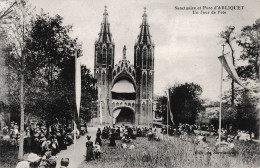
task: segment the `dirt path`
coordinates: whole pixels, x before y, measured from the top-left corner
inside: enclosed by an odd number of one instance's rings
[[[68,168],[77,168],[84,159],[85,161],[85,157],[84,157],[86,150],[85,144],[87,140],[86,141],[86,136],[89,135],[90,135],[93,142],[95,140],[95,136],[97,129],[98,128],[93,127],[89,127],[88,130],[88,134],[85,135],[80,137],[80,138],[76,140],[76,143],[69,146],[68,146],[67,150],[64,150],[57,154],[58,157],[57,164],[56,168],[60,168],[60,162],[62,158],[69,158],[69,164]]]

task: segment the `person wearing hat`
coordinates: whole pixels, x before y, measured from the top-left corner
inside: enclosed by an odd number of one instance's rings
[[[28,161],[22,161],[18,162],[18,163],[15,168],[30,168],[30,165]]]
[[[110,141],[109,146],[116,146],[115,138],[115,134],[114,131],[111,131],[110,136]]]
[[[43,156],[45,152],[50,151],[50,147],[51,141],[47,140],[45,137],[41,139],[43,141],[41,146],[42,148],[42,154]]]
[[[232,138],[228,138],[227,140],[228,146],[228,148],[232,154],[233,153],[235,152],[235,146],[233,142],[233,139]]]
[[[133,143],[133,141],[129,147],[130,151],[131,150],[135,149],[135,147]]]
[[[96,134],[96,136],[95,145],[97,143],[101,146],[102,146],[101,137],[101,131],[99,127]]]
[[[126,149],[127,147],[126,143],[122,143],[121,148]]]
[[[95,142],[97,143],[94,145],[94,151],[93,149],[94,157],[95,159],[99,159],[100,158],[102,151],[101,153],[101,148],[99,144],[99,142]]]
[[[93,142],[89,139],[91,139],[91,136],[87,136],[86,149],[87,147],[86,152],[86,161],[88,161],[92,160],[94,156],[93,155]]]
[[[41,159],[41,157],[40,157],[36,154],[32,153],[31,152],[28,156],[27,160],[30,164],[31,167],[38,167],[40,163]]]
[[[60,150],[60,149],[57,139],[55,138],[57,137],[53,138],[51,144],[51,148],[53,155],[56,155]]]

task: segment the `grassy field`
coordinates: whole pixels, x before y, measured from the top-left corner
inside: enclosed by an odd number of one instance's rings
[[[245,168],[260,167],[260,146],[258,143],[250,142],[240,142],[236,141],[235,143],[238,149],[239,153],[236,157],[233,156],[214,154],[211,156],[211,160],[209,164],[205,163],[206,159],[206,155],[195,155],[194,153],[195,145],[189,142],[183,141],[177,138],[171,137],[168,141],[164,140],[158,142],[154,141],[147,141],[147,138],[138,138],[133,143],[138,146],[134,150],[124,149],[120,149],[121,142],[117,141],[117,147],[110,147],[106,144],[110,143],[106,140],[104,142],[106,145],[102,147],[104,154],[99,160],[95,160],[90,162],[82,161],[80,168],[105,168],[128,167],[149,167],[153,168],[174,167],[204,167],[223,168],[227,167],[238,168]],[[210,141],[214,141],[213,137],[207,139]],[[214,142],[209,142],[212,144]]]
[[[235,157],[224,155],[213,154],[209,165],[205,164],[205,156],[201,155],[195,155],[194,152],[195,145],[189,142],[183,141],[179,139],[171,136],[169,140],[154,141],[147,141],[147,138],[138,138],[133,142],[137,146],[134,150],[124,149],[120,148],[121,141],[116,141],[117,145],[116,147],[108,147],[109,140],[102,140],[105,145],[101,148],[104,153],[100,159],[89,162],[83,161],[80,166],[80,168],[102,168],[133,167],[149,167],[153,168],[176,167],[202,167],[223,168],[227,167],[238,168],[255,168],[260,167],[260,144],[253,142],[247,142],[235,141],[236,149],[238,150],[239,154]],[[4,143],[0,143],[0,168],[11,168],[15,167],[18,161],[17,158],[17,148],[10,147],[9,145]],[[208,138],[207,139],[212,147],[214,141],[214,137]]]

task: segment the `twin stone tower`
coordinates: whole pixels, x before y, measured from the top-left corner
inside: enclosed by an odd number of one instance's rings
[[[115,46],[110,29],[110,25],[108,21],[108,15],[106,7],[103,16],[103,20],[101,24],[101,29],[98,38],[95,43],[94,75],[94,76],[97,81],[98,95],[98,100],[97,117],[101,125],[102,124],[110,124],[143,125],[151,125],[153,118],[153,101],[154,79],[154,43],[152,42],[148,24],[146,10],[142,16],[142,23],[140,27],[140,33],[134,46],[134,66],[126,58],[126,46],[124,46],[122,59],[116,65],[114,64],[115,50]]]

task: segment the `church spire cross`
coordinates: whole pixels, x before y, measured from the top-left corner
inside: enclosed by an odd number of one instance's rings
[[[126,46],[124,44],[123,51],[123,60],[126,60]]]
[[[141,28],[140,33],[138,36],[138,43],[143,44],[151,44],[151,38],[149,30],[149,25],[147,19],[146,9],[148,8],[144,7],[144,12],[142,16],[143,18],[142,23],[140,27]]]
[[[145,18],[146,21],[147,14],[146,13],[146,9],[148,8],[144,7],[144,11],[143,18]]]
[[[99,43],[111,43],[112,41],[112,34],[110,32],[110,27],[108,21],[108,17],[107,6],[103,7],[105,8],[104,11],[103,16],[103,20],[101,24],[101,29],[99,35],[99,37],[97,41]]]
[[[105,4],[105,8],[103,16],[104,15],[108,15],[107,10],[107,6]]]

